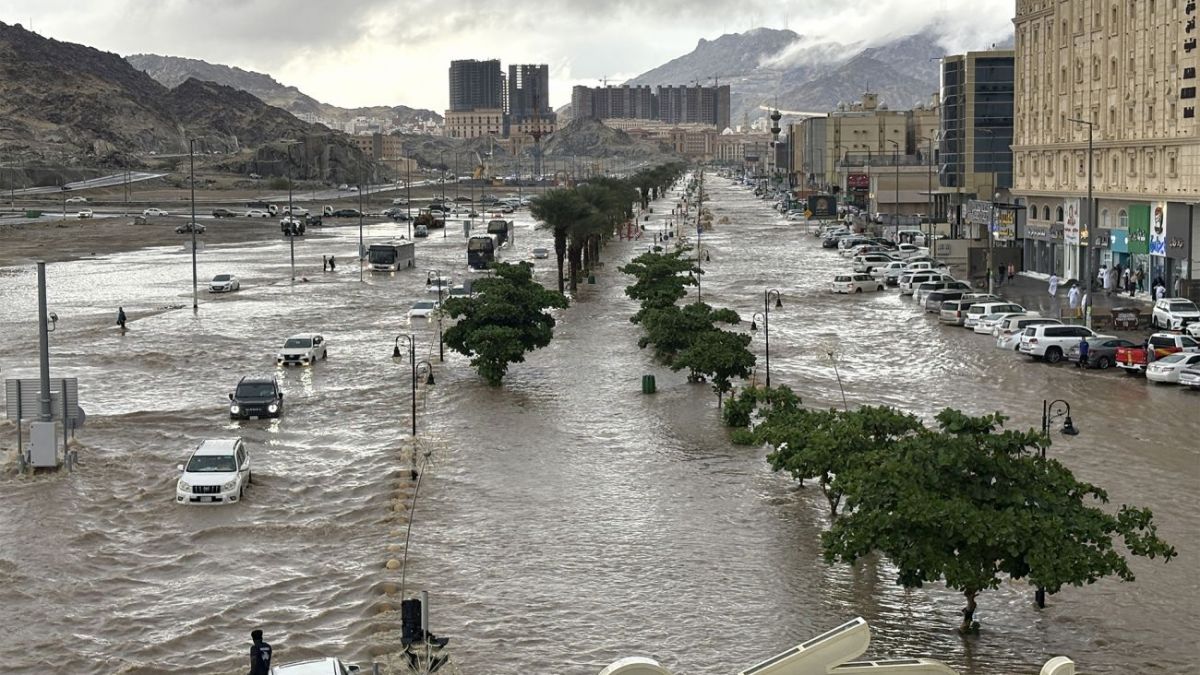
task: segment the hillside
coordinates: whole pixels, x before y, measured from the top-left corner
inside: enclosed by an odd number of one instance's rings
[[[342,108],[321,102],[292,86],[284,85],[267,74],[219,64],[212,64],[202,60],[152,54],[135,54],[126,57],[127,61],[139,70],[143,71],[168,88],[173,88],[192,78],[223,85],[249,93],[266,103],[294,114],[306,113],[343,123],[360,116],[392,119],[401,124],[421,119],[433,119],[440,122],[442,118],[434,111],[403,106],[376,106],[353,108]]]
[[[635,138],[623,131],[610,128],[595,120],[585,119],[573,120],[547,137],[543,144],[544,157],[625,157],[646,158],[661,155],[668,151],[657,143]]]

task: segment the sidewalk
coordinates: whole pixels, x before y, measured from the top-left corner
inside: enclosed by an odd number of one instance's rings
[[[1055,295],[1051,296],[1048,291],[1047,276],[1034,273],[1019,273],[1011,282],[1006,279],[993,290],[996,294],[1021,305],[1044,316],[1058,318],[1062,315],[1062,310],[1070,311],[1068,299],[1069,287],[1060,284]],[[1093,321],[1105,326],[1111,319],[1111,311],[1115,308],[1136,308],[1140,310],[1143,323],[1148,323],[1152,303],[1149,293],[1140,293],[1131,298],[1128,294],[1106,296],[1103,290],[1095,290],[1091,296]]]

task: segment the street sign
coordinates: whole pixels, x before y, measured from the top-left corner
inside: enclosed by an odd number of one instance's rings
[[[5,381],[6,401],[6,418],[19,422],[24,419],[33,419],[40,415],[40,405],[41,385],[39,379],[9,379]],[[52,420],[66,419],[77,427],[82,426],[83,411],[78,405],[77,378],[52,378],[50,384],[52,405],[51,406]],[[65,401],[62,395],[65,391]]]
[[[984,226],[990,225],[993,207],[991,202],[980,200],[969,200],[966,205],[965,212],[965,221],[970,224]]]
[[[831,195],[812,195],[808,197],[808,209],[813,215],[819,218],[832,217],[836,217],[837,211],[836,201]]]

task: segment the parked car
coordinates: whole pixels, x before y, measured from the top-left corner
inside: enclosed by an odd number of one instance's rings
[[[883,281],[886,285],[895,285],[898,281],[899,277],[905,270],[903,261],[893,261],[882,265],[874,267],[870,274]]]
[[[957,289],[953,290],[946,289],[928,292],[925,296],[923,303],[923,308],[926,313],[940,314],[943,305],[947,302],[961,299],[964,294],[963,291]]]
[[[414,226],[413,235],[415,239],[419,237],[423,238],[428,236],[428,227],[424,224],[416,224]]]
[[[971,291],[970,286],[964,282],[953,280],[940,280],[921,283],[914,289],[914,298],[919,302],[924,302],[928,294],[937,291],[960,291],[965,294]]]
[[[1123,347],[1137,346],[1132,341],[1118,338],[1113,338],[1094,341],[1089,340],[1088,357],[1084,367],[1103,369],[1108,369],[1115,363],[1117,350]],[[1078,344],[1068,349],[1067,358],[1070,362],[1078,363],[1080,359],[1080,350]]]
[[[914,244],[902,243],[895,248],[895,254],[905,259],[926,254],[927,250]]]
[[[1194,302],[1185,298],[1164,298],[1157,301],[1154,306],[1151,317],[1151,327],[1165,330],[1184,330],[1191,324],[1200,322],[1200,310]]]
[[[327,359],[327,345],[325,339],[320,334],[299,334],[288,338],[283,347],[277,354],[276,363],[281,366],[298,365],[305,366],[314,364],[319,359]]]
[[[215,218],[220,218],[237,217],[237,213],[229,209],[223,208],[216,208],[212,210],[211,215]]]
[[[974,302],[969,308],[962,324],[964,327],[973,329],[983,316],[995,313],[1025,313],[1025,308],[1020,305],[1014,303],[998,302],[986,302]]]
[[[1039,316],[1034,312],[994,312],[980,317],[973,327],[973,332],[977,334],[993,335],[997,335],[997,326],[1007,319],[1026,316]]]
[[[358,217],[362,214],[356,209],[340,209],[332,212],[331,217],[348,217],[353,218]],[[391,217],[393,213],[386,213],[385,215]]]
[[[1060,320],[1043,317],[1029,316],[1008,318],[998,324],[994,332],[996,339],[996,347],[1018,351],[1020,340],[1026,328],[1030,326],[1043,325],[1062,325]]]
[[[960,296],[958,299],[944,301],[939,309],[938,318],[939,322],[944,324],[962,326],[969,309],[976,301]]]
[[[549,257],[549,249],[544,247],[537,247],[533,249],[532,254],[533,258],[538,259],[545,259]]]
[[[236,291],[240,289],[240,281],[234,275],[222,273],[214,276],[209,285],[209,292],[213,293],[230,292]]]
[[[419,300],[413,304],[407,313],[408,319],[420,318],[424,318],[428,319],[438,308],[438,302],[430,300]]]
[[[1196,339],[1200,340],[1200,322],[1196,322],[1188,325],[1184,332],[1189,336]]]
[[[194,222],[188,222],[180,225],[175,228],[175,232],[178,234],[188,234],[194,232],[197,234],[203,234],[206,230],[206,226],[200,223]]]
[[[875,267],[889,263],[894,262],[891,256],[876,253],[854,256],[852,265],[855,272],[864,273],[870,273]]]
[[[1169,333],[1154,333],[1146,339],[1154,354],[1153,360],[1158,360],[1176,352],[1195,352],[1200,351],[1200,342],[1188,336]],[[1147,357],[1145,345],[1136,345],[1119,349],[1116,356],[1116,364],[1130,375],[1139,375],[1145,372],[1147,365]]]
[[[1191,390],[1200,391],[1200,366],[1191,366],[1180,371],[1178,383],[1183,386],[1189,387]]]
[[[1179,352],[1165,357],[1150,364],[1146,370],[1146,376],[1148,380],[1159,383],[1165,383],[1178,384],[1182,369],[1194,366],[1200,366],[1200,353]]]
[[[333,657],[296,662],[273,667],[269,675],[354,675],[361,672],[360,667],[356,665],[345,664],[340,659]]]
[[[1040,359],[1050,363],[1056,363],[1062,360],[1069,348],[1078,344],[1084,336],[1090,340],[1098,340],[1102,337],[1090,329],[1083,326],[1069,325],[1031,325],[1026,328],[1021,337],[1018,351],[1035,359]],[[1105,340],[1116,336],[1103,336]]]
[[[934,281],[953,281],[954,279],[948,275],[943,273],[929,270],[920,270],[909,273],[907,272],[899,278],[898,284],[901,296],[909,296],[914,294],[916,287],[923,283]]]
[[[347,184],[340,184],[337,188],[338,191],[348,191],[350,186]]]
[[[64,203],[68,204],[83,203],[88,203],[88,198],[81,196],[74,196],[66,199]]]
[[[279,221],[281,231],[284,235],[293,236],[303,236],[306,232],[306,224],[305,220],[297,217],[286,216]]]
[[[862,273],[855,274],[837,275],[831,283],[831,291],[838,293],[857,293],[879,291],[884,290],[884,283],[868,274]]]
[[[272,376],[247,376],[240,379],[234,391],[229,394],[230,405],[229,409],[230,419],[257,419],[261,417],[279,418],[283,411],[283,393],[276,379]]]
[[[265,218],[270,217],[271,214],[268,211],[256,209],[252,209],[245,212],[244,216],[249,218],[253,218],[258,217]]]
[[[394,206],[407,206],[409,201],[405,198],[395,198],[390,202]]]
[[[176,502],[188,504],[209,503],[232,503],[240,501],[246,488],[252,481],[252,476],[249,455],[241,438],[211,439],[202,441],[191,454],[186,464],[178,467],[181,472],[176,488]]]
[[[82,219],[89,219],[93,218],[93,211],[90,209],[81,209],[77,214],[77,218]]]
[[[309,210],[303,207],[292,205],[294,206],[284,206],[279,212],[284,215],[301,216],[306,216],[309,214]]]
[[[150,217],[167,216],[169,215],[167,211],[157,208],[152,207],[143,210],[142,215]]]

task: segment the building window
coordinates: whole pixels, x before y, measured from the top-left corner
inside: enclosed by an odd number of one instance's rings
[[[1064,18],[1061,23],[1060,41],[1061,45],[1066,46],[1068,39],[1068,27],[1067,20]]]
[[[1077,59],[1075,65],[1076,83],[1083,83],[1083,65],[1081,60]]]
[[[1107,229],[1111,229],[1111,219],[1109,210],[1106,208],[1102,209],[1100,223],[1102,228]]]
[[[1116,124],[1116,116],[1115,107],[1110,106],[1109,111],[1108,123],[1111,129],[1109,130],[1115,130]]]
[[[1117,60],[1115,56],[1110,59],[1110,64],[1109,77],[1112,82],[1115,83],[1117,76]]]
[[[1110,31],[1114,33],[1117,31],[1118,20],[1119,18],[1118,6],[1114,3],[1111,8],[1111,12]]]
[[[1136,151],[1131,151],[1128,158],[1129,176],[1133,177],[1137,175],[1137,168]]]
[[[1168,177],[1172,178],[1176,177],[1177,170],[1176,165],[1176,158],[1174,154],[1168,155],[1167,163]]]
[[[1055,212],[1055,222],[1063,222],[1063,206],[1057,206]]]
[[[1153,125],[1154,118],[1154,114],[1155,110],[1154,106],[1151,102],[1147,107],[1147,117],[1149,122]]]
[[[1152,177],[1156,176],[1155,169],[1155,153],[1152,151],[1148,151],[1146,158],[1146,175]]]
[[[1068,158],[1064,156],[1062,159],[1062,172],[1061,177],[1065,183],[1069,174],[1068,171],[1069,162]]]
[[[1093,57],[1092,62],[1092,74],[1093,80],[1099,80],[1101,76],[1101,68],[1100,61],[1099,57]]]
[[[1044,206],[1042,214],[1042,220],[1046,221],[1050,221],[1050,211],[1049,206]]]
[[[1112,159],[1112,177],[1115,182],[1119,175],[1119,156],[1114,155]]]
[[[1018,159],[1018,175],[1023,176],[1025,175],[1025,162],[1023,156]]]
[[[1124,209],[1120,209],[1118,213],[1118,228],[1128,229],[1128,214]]]

